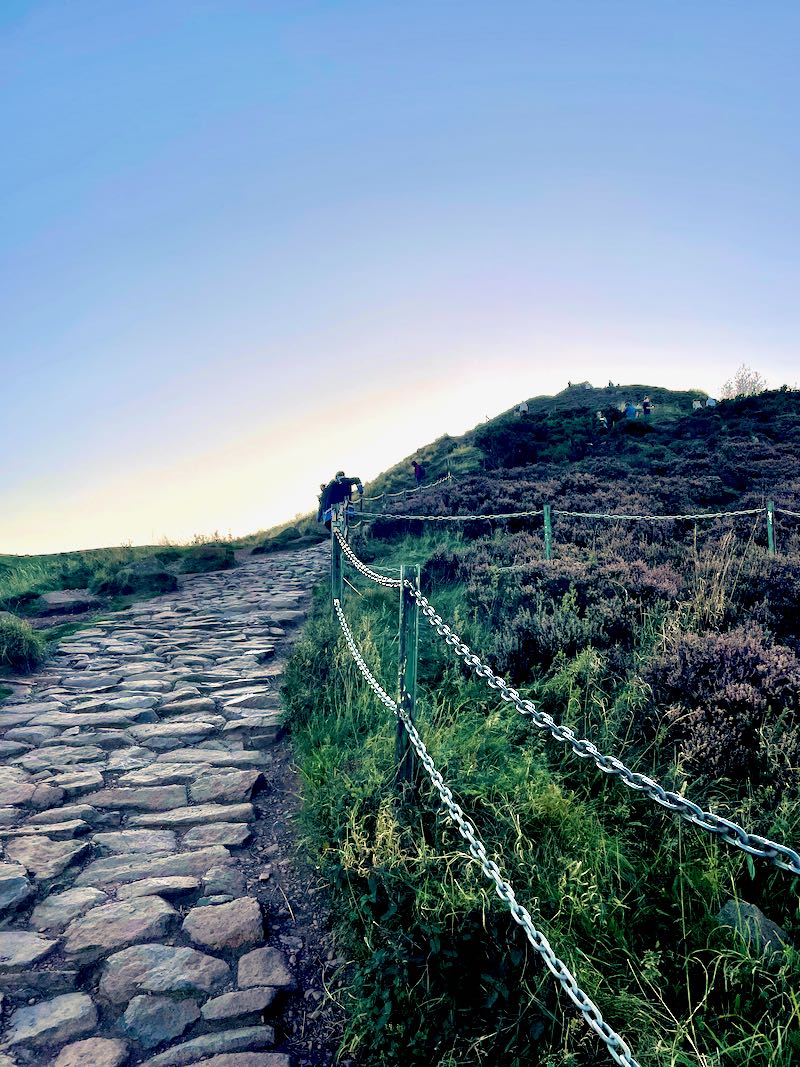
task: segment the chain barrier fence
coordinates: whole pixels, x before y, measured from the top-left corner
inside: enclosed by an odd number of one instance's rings
[[[375,570],[360,559],[347,540],[347,510],[342,508],[332,522],[331,563],[333,611],[350,653],[373,694],[394,714],[399,734],[416,756],[441,801],[445,813],[467,844],[470,856],[475,859],[535,951],[594,1032],[601,1038],[614,1062],[631,1067],[639,1067],[626,1041],[605,1022],[598,1008],[578,984],[574,976],[554,952],[546,937],[537,930],[527,909],[517,901],[514,890],[488,855],[473,823],[464,814],[436,766],[415,725],[413,691],[416,685],[416,643],[411,653],[415,667],[409,669],[409,653],[402,638],[404,612],[408,623],[408,611],[420,612],[456,658],[540,730],[582,759],[590,759],[603,774],[620,779],[624,785],[733,847],[795,875],[800,875],[800,854],[791,847],[750,832],[736,822],[709,811],[678,793],[664,788],[658,781],[627,766],[615,756],[603,753],[590,739],[578,737],[572,729],[560,724],[493,672],[443,619],[419,588],[419,567],[416,581],[410,581],[400,567],[400,578]],[[344,587],[341,558],[372,583],[388,589],[398,589],[401,600],[400,683],[397,702],[388,695],[366,663],[354,639],[342,607]],[[668,520],[746,516],[767,512],[771,549],[773,545],[771,521],[774,507],[770,501],[767,508],[673,516],[630,516],[567,512],[560,513],[579,518],[617,518],[641,521],[651,518]],[[547,505],[540,511],[491,516],[430,516],[435,521],[524,517],[549,512]],[[403,680],[408,667],[412,678],[410,695]],[[398,782],[401,778],[401,747],[397,747]],[[788,515],[800,518],[800,514],[785,510]],[[413,515],[396,517],[421,518]]]
[[[334,609],[347,646],[362,675],[377,698],[399,719],[449,818],[467,844],[469,853],[478,862],[485,877],[492,882],[497,896],[507,907],[513,919],[523,930],[529,942],[553,976],[570,998],[590,1028],[601,1038],[615,1062],[626,1067],[640,1067],[628,1044],[604,1019],[598,1007],[580,987],[571,971],[556,954],[545,935],[536,928],[529,912],[517,899],[513,887],[504,877],[496,862],[490,858],[475,826],[454,799],[452,791],[442,777],[416,728],[400,705],[389,696],[370,670],[358,648],[346,620],[340,600],[334,599]]]

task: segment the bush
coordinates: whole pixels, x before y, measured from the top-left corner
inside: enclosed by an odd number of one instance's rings
[[[91,591],[98,594],[111,596],[128,595],[155,595],[176,590],[178,586],[177,578],[170,572],[165,571],[158,561],[151,557],[114,570],[100,571],[93,580],[90,587]]]
[[[3,613],[0,616],[0,668],[6,668],[18,674],[31,671],[38,667],[44,658],[45,648],[43,640],[31,627],[28,623],[12,615]]]
[[[230,545],[199,545],[188,550],[184,558],[182,569],[184,573],[204,573],[230,569],[235,565],[234,552]]]
[[[668,737],[678,742],[688,767],[702,774],[735,778],[757,778],[765,769],[760,738],[782,715],[790,729],[800,709],[800,661],[789,647],[770,644],[763,633],[752,627],[723,634],[681,634],[669,649],[652,659],[642,673],[644,681],[651,685],[655,705],[662,710]]]

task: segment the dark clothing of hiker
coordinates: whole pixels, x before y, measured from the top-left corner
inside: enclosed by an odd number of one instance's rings
[[[331,511],[334,506],[350,500],[354,488],[358,490],[359,497],[363,495],[363,487],[360,477],[346,477],[343,472],[338,472],[334,479],[325,486],[320,498],[320,505],[318,515],[318,522],[324,519],[326,527],[330,530],[331,526]]]
[[[425,477],[425,468],[416,461],[412,461],[412,466],[414,470],[414,473],[417,486],[421,484]]]
[[[649,398],[645,398],[642,403],[642,408],[644,417],[647,418],[651,415],[651,402]]]

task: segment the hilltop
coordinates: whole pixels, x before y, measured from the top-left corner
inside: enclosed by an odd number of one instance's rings
[[[460,437],[442,437],[382,474],[366,490],[371,497],[413,488],[411,457],[426,464],[430,482],[450,471],[454,479],[401,497],[376,499],[350,534],[355,553],[379,571],[419,563],[423,593],[471,650],[555,721],[673,792],[766,838],[797,849],[800,836],[800,392],[776,391],[692,410],[700,394],[633,386],[598,390],[578,388],[527,400],[527,413],[505,412]],[[671,815],[646,795],[631,790],[507,705],[421,620],[416,722],[429,753],[533,921],[645,1067],[675,1067],[704,1062],[734,1067],[791,1067],[800,1055],[800,933],[793,875]],[[322,589],[315,614],[288,667],[286,693],[304,781],[307,837],[334,896],[339,936],[357,973],[341,1002],[351,1015],[345,1049],[363,1064],[589,1067],[608,1061],[606,1050],[575,1014],[442,813],[439,794],[420,770],[419,803],[403,804],[393,784],[395,726],[354,663]],[[397,591],[379,587],[348,566],[343,608],[357,646],[389,694],[397,692]],[[650,395],[653,416],[602,427],[595,413]],[[538,513],[511,520],[430,521],[430,517],[526,512]],[[764,503],[776,502],[777,553],[769,549]],[[546,558],[541,506],[553,507],[552,559]],[[621,520],[614,515],[681,516],[720,511],[721,517]]]

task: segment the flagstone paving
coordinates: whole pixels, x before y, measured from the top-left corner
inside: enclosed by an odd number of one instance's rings
[[[291,814],[292,804],[285,796],[288,762],[283,750],[279,689],[288,651],[327,563],[326,546],[247,559],[232,571],[187,577],[178,591],[131,607],[62,641],[56,655],[38,675],[13,681],[14,695],[0,710],[0,998],[0,1064],[183,1067],[200,1063],[223,1067],[294,1067],[330,1061],[311,1037],[306,1056],[297,1056],[297,1011],[286,1009],[287,997],[306,998],[313,1008],[322,982],[299,964],[307,938],[293,937],[287,923],[296,916],[276,871],[291,861],[279,817]]]

